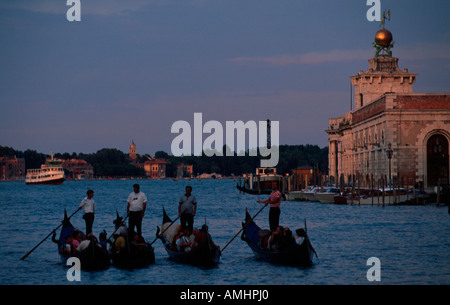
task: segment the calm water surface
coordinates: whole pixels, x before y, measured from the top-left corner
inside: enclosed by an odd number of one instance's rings
[[[450,284],[450,216],[445,208],[430,206],[348,206],[298,202],[283,202],[280,223],[293,229],[302,227],[306,217],[310,239],[319,256],[313,267],[306,269],[278,266],[255,260],[251,251],[238,236],[223,252],[218,268],[208,270],[177,264],[169,260],[163,247],[159,241],[154,244],[156,263],[146,268],[132,271],[115,269],[113,265],[107,271],[81,272],[81,284],[142,284],[169,285],[192,284],[219,285],[252,285],[269,284],[282,285],[317,284],[373,284],[367,281],[367,260],[371,257],[379,257],[381,264],[381,284]],[[123,181],[68,181],[58,186],[28,186],[21,182],[0,182],[0,200],[2,215],[0,222],[0,284],[74,284],[66,279],[67,267],[61,264],[54,244],[49,238],[24,261],[19,259],[38,243],[60,223],[65,208],[70,215],[78,206],[88,188],[94,189],[97,208],[94,229],[96,236],[104,229],[112,234],[116,208],[122,216],[126,213],[126,199],[136,181],[127,180]],[[143,236],[150,241],[154,239],[156,226],[161,224],[163,204],[171,218],[177,217],[178,199],[187,184],[193,185],[193,194],[197,197],[198,205],[195,226],[203,224],[206,218],[212,237],[222,248],[241,228],[246,206],[253,215],[263,206],[255,201],[266,196],[239,195],[232,180],[172,181],[140,180],[140,184],[149,201],[143,223]],[[268,227],[268,207],[255,220],[262,227]],[[73,225],[84,230],[84,221],[80,212],[72,218]]]

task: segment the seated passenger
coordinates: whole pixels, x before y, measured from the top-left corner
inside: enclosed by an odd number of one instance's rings
[[[107,235],[106,231],[105,230],[99,234],[99,239],[98,246],[105,252],[107,252],[107,243],[110,242],[110,241],[106,239]]]
[[[259,230],[258,234],[258,238],[260,246],[263,249],[267,249],[268,247],[268,242],[271,235],[271,234],[270,230],[264,229],[263,230]]]
[[[126,231],[122,231],[120,235],[116,238],[113,244],[113,247],[114,251],[119,251],[123,248],[125,247],[126,243],[127,232]]]
[[[282,233],[282,237],[280,243],[280,250],[282,250],[291,247],[294,243],[295,245],[295,239],[290,229],[286,227],[283,231]]]
[[[82,240],[82,236],[81,231],[77,230],[74,230],[72,235],[73,239],[72,240],[72,246],[73,252],[72,254],[76,253],[79,250],[77,250]]]
[[[193,242],[194,238],[194,235],[189,235],[189,229],[187,228],[185,228],[183,232],[181,234],[179,238],[176,242],[176,246],[178,251],[181,252],[187,252],[191,251],[191,246]]]
[[[69,256],[72,255],[72,236],[70,236],[70,235],[66,237],[66,243],[61,247],[60,251],[62,254],[69,255]]]
[[[300,228],[296,230],[296,234],[297,236],[296,242],[298,245],[302,245],[305,239],[306,235],[306,233],[304,229]]]
[[[89,247],[90,243],[93,242],[95,246],[96,242],[97,244],[97,240],[90,232],[86,237],[86,239],[80,242],[79,246],[77,248],[77,252],[81,252]]]
[[[271,235],[268,242],[268,250],[271,251],[275,251],[275,252],[280,250],[282,235],[283,227],[279,226],[278,226],[274,232]]]

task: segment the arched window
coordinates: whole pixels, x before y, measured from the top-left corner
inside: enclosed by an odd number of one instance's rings
[[[439,179],[441,184],[449,184],[449,144],[445,136],[439,134],[435,134],[428,139],[427,144],[427,180],[428,186],[436,186]]]

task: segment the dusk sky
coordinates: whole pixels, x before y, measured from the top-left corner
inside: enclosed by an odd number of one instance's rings
[[[380,22],[369,22],[365,16],[370,7],[362,0],[81,0],[81,22],[68,22],[66,0],[1,0],[0,9],[0,145],[22,150],[31,149],[44,153],[61,152],[93,153],[103,148],[115,148],[127,152],[132,139],[137,144],[137,153],[154,155],[159,149],[170,153],[171,142],[177,135],[171,133],[171,125],[178,120],[186,120],[193,126],[194,112],[203,112],[203,121],[216,120],[225,125],[225,121],[262,121],[268,119],[280,122],[280,144],[311,144],[327,147],[328,118],[341,116],[350,110],[350,76],[368,68],[368,60],[375,55],[372,43]],[[399,57],[399,67],[419,74],[413,91],[417,93],[450,93],[450,0],[381,0],[381,10],[390,9],[393,16],[386,26],[394,35],[393,57]]]

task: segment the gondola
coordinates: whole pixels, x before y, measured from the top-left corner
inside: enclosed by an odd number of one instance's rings
[[[167,253],[168,253],[169,259],[178,263],[187,264],[202,267],[208,268],[212,268],[216,266],[219,262],[220,258],[220,247],[215,244],[207,231],[207,227],[206,225],[202,227],[206,229],[206,240],[195,247],[189,252],[180,252],[176,250],[176,247],[173,247],[168,240],[168,236],[164,233],[160,234],[164,237],[160,237]],[[164,232],[164,228],[167,228],[173,222],[169,217],[163,207],[163,225],[162,227]],[[157,236],[160,236],[158,231]]]
[[[126,235],[125,240],[125,246],[121,249],[116,251],[111,248],[112,261],[114,266],[121,269],[134,269],[143,268],[155,263],[155,258],[154,249],[148,242],[143,242],[142,245],[135,245]],[[117,218],[114,223],[122,224],[122,218],[117,213]]]
[[[311,244],[306,231],[306,222],[305,225],[305,237],[303,242],[300,246],[296,243],[291,243],[290,245],[279,251],[270,251],[262,247],[259,240],[262,232],[268,230],[263,230],[254,223],[246,209],[246,214],[245,223],[243,223],[244,229],[241,238],[246,242],[253,252],[257,260],[260,260],[280,265],[303,267],[309,267],[313,265],[313,256],[317,255]]]
[[[67,261],[70,257],[76,257],[80,259],[80,266],[82,270],[87,270],[91,271],[96,270],[104,270],[110,268],[110,256],[109,252],[102,248],[95,242],[93,237],[88,247],[82,251],[74,255],[70,255],[65,252],[64,249],[66,243],[66,239],[68,236],[72,236],[74,231],[76,230],[69,219],[65,210],[63,224],[58,241],[53,240],[58,244],[58,253],[63,264],[66,265]]]

